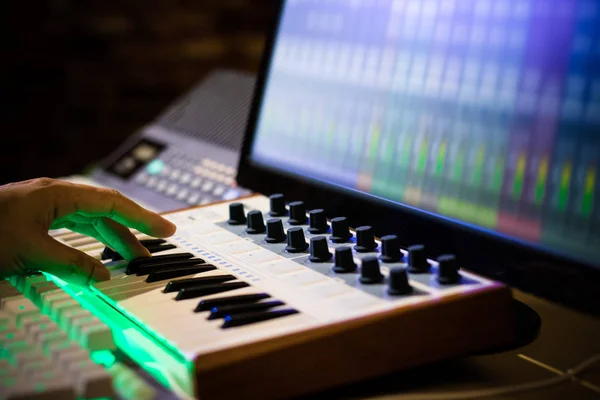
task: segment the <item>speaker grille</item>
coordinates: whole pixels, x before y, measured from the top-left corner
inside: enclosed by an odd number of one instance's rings
[[[173,130],[185,135],[204,140],[219,146],[236,151],[241,150],[254,88],[255,80],[252,75],[236,71],[224,70],[216,70],[209,75],[187,92],[156,118],[155,123],[168,129]]]

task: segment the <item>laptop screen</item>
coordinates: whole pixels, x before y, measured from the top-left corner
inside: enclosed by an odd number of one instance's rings
[[[600,259],[600,196],[597,177],[600,158],[600,2],[587,0],[291,0],[284,4],[250,154],[253,163],[307,180],[323,182],[444,219],[597,265]]]

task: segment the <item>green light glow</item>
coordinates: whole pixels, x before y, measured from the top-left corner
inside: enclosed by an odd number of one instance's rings
[[[436,169],[436,173],[437,177],[442,176],[444,168],[446,155],[447,147],[445,142],[442,142],[440,146],[437,162]]]
[[[482,145],[478,151],[472,177],[473,179],[473,185],[477,187],[481,184],[483,175],[483,171],[485,158],[485,147]]]
[[[423,173],[425,169],[427,161],[427,155],[428,143],[426,139],[422,141],[422,143],[419,156],[417,170],[419,173]]]
[[[523,191],[524,183],[524,178],[526,167],[527,161],[525,155],[521,155],[518,159],[517,164],[516,171],[513,184],[513,196],[516,200],[520,199]]]
[[[194,396],[193,367],[193,362],[187,360],[174,346],[159,336],[148,327],[142,324],[120,307],[120,305],[104,295],[94,287],[82,290],[81,288],[70,285],[50,274],[44,274],[80,303],[82,307],[88,310],[103,322],[110,327],[116,345],[139,365],[155,378],[159,382],[167,388],[177,393]],[[99,350],[91,354],[93,361],[106,365],[114,362],[114,356],[109,350]]]
[[[458,156],[456,160],[456,162],[453,173],[453,180],[458,181],[462,180],[463,170],[464,160],[463,153],[460,149],[458,152]]]
[[[103,365],[108,368],[109,368],[113,365],[115,361],[115,357],[111,351],[107,350],[96,350],[98,351],[91,352],[90,355],[91,358],[95,363]]]

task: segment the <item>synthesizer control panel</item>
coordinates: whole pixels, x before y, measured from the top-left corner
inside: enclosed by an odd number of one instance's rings
[[[127,140],[103,160],[87,175],[77,175],[62,178],[72,182],[113,188],[153,211],[163,212],[230,199],[248,195],[250,190],[239,187],[235,181],[238,161],[254,87],[254,77],[240,71],[216,70],[175,101],[156,118]]]
[[[120,256],[96,241],[65,231],[53,232],[57,239],[102,260],[111,272],[112,280],[93,284],[91,290],[77,293],[73,299],[82,302],[112,328],[113,343],[165,386],[179,395],[206,398],[279,398],[303,394],[446,358],[483,350],[512,341],[514,333],[511,297],[507,287],[460,269],[458,260],[453,255],[444,255],[435,260],[426,258],[423,246],[415,245],[403,250],[394,235],[374,238],[370,227],[350,228],[345,217],[326,219],[323,210],[306,210],[302,202],[286,202],[282,195],[248,197],[166,214],[178,227],[177,233],[166,241],[135,233],[154,256],[125,263]],[[59,283],[66,291],[70,286]]]

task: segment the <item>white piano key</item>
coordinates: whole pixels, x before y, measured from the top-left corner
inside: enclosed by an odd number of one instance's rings
[[[53,229],[48,231],[48,234],[53,237],[58,237],[63,236],[68,234],[73,233],[73,232],[65,228],[60,228],[58,229]]]
[[[143,297],[138,299],[134,297],[130,298],[117,300],[120,306],[133,308],[142,315],[146,313],[155,313],[163,303],[167,309],[172,305],[171,302],[176,303],[180,303],[188,301],[188,300],[178,302],[174,300],[178,293],[179,292],[163,293],[163,286],[146,293]],[[213,270],[201,274],[197,274],[192,277],[196,278],[209,277],[214,276],[227,275],[226,271]],[[247,287],[225,292],[222,294],[230,294],[238,291],[247,289]],[[219,293],[201,298],[213,298],[213,296],[218,297]],[[228,282],[236,282],[241,280],[233,280]],[[257,289],[253,289],[253,293],[257,291]],[[172,314],[172,312],[167,312],[167,314]],[[192,301],[196,299],[188,299]],[[196,300],[199,301],[200,297]]]
[[[192,347],[198,348],[199,342],[209,343],[209,346],[204,346],[205,350],[217,344],[226,330],[220,329],[224,320],[206,320],[208,312],[194,313],[192,312],[200,299],[189,300],[181,301],[171,305],[169,313],[160,315],[161,312],[149,313],[142,316],[140,313],[135,314],[142,322],[153,328],[157,333],[165,338],[174,345],[181,349]],[[227,295],[232,296],[251,293],[250,291],[238,289],[222,295]],[[271,320],[286,319],[292,316]],[[244,329],[248,327],[236,328],[234,330]],[[263,324],[264,330],[264,323],[256,323]],[[294,323],[296,327],[297,322]]]
[[[100,250],[101,253],[106,247],[102,242],[95,240],[92,243],[80,246],[71,246],[76,248],[80,251],[81,251],[85,252],[89,254],[90,251],[96,250]]]
[[[220,323],[211,325],[194,321],[193,323],[200,325],[205,328],[200,329],[200,326],[194,326],[195,329],[175,332],[171,334],[173,341],[177,343],[184,353],[195,354],[200,354],[219,350],[236,345],[258,341],[308,328],[317,324],[317,320],[311,318],[304,314],[299,313],[269,320],[229,329],[221,329],[222,320],[214,320]],[[201,330],[200,334],[194,333]],[[203,340],[197,340],[200,336]]]
[[[79,233],[67,230],[66,230],[62,233],[54,234],[53,236],[67,243],[72,241],[75,240],[85,237],[86,236]]]
[[[73,240],[69,240],[67,243],[72,247],[78,248],[84,246],[96,243],[98,243],[98,240],[92,237],[87,236],[83,236],[81,237]]]
[[[100,291],[108,296],[129,291],[143,289],[151,289],[159,287],[165,287],[169,281],[175,280],[195,278],[199,277],[221,275],[229,272],[217,268],[217,269],[184,276],[155,282],[147,283],[146,280],[149,276],[147,275],[142,276],[130,275],[117,280],[112,284],[101,285],[97,287]]]

